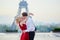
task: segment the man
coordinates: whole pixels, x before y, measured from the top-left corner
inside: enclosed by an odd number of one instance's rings
[[[27,17],[26,26],[27,24],[27,30],[23,31],[25,32],[29,32],[29,40],[34,40],[35,32],[35,26],[33,22],[32,18],[33,17],[29,16],[33,14],[31,13],[28,15],[25,11],[24,13],[23,11],[22,16]]]

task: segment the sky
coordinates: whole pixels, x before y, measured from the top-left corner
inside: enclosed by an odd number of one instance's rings
[[[38,23],[39,22],[52,23],[52,22],[56,23],[60,23],[60,0],[26,0],[28,4],[28,6],[29,12],[34,14],[34,16],[32,16],[33,20]],[[16,16],[18,11],[19,3],[21,0],[0,0],[0,24],[12,24],[13,21],[15,16]]]

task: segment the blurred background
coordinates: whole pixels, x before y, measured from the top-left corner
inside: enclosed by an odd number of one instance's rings
[[[32,18],[35,24],[36,28],[36,32],[52,32],[50,31],[56,32],[60,32],[60,0],[24,0],[27,1],[28,5],[28,8],[29,12],[34,14],[34,16],[32,16]],[[15,16],[16,16],[18,11],[19,3],[21,0],[0,0],[0,32],[18,32],[18,28],[19,29],[17,25],[14,31],[13,31],[11,26],[14,20]],[[25,9],[21,10],[24,11],[24,10]]]

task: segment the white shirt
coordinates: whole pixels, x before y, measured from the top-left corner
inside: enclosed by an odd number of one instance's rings
[[[25,32],[35,31],[35,26],[33,22],[32,17],[29,16],[26,23],[27,27],[27,31],[26,29]]]

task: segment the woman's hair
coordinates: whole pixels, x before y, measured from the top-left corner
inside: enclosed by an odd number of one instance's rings
[[[22,15],[23,16],[28,16],[27,12],[23,12]]]
[[[16,19],[16,23],[18,23],[28,20],[23,18],[24,17],[17,17]]]
[[[17,17],[16,19],[16,23],[19,23],[20,22],[20,18],[22,17]]]

